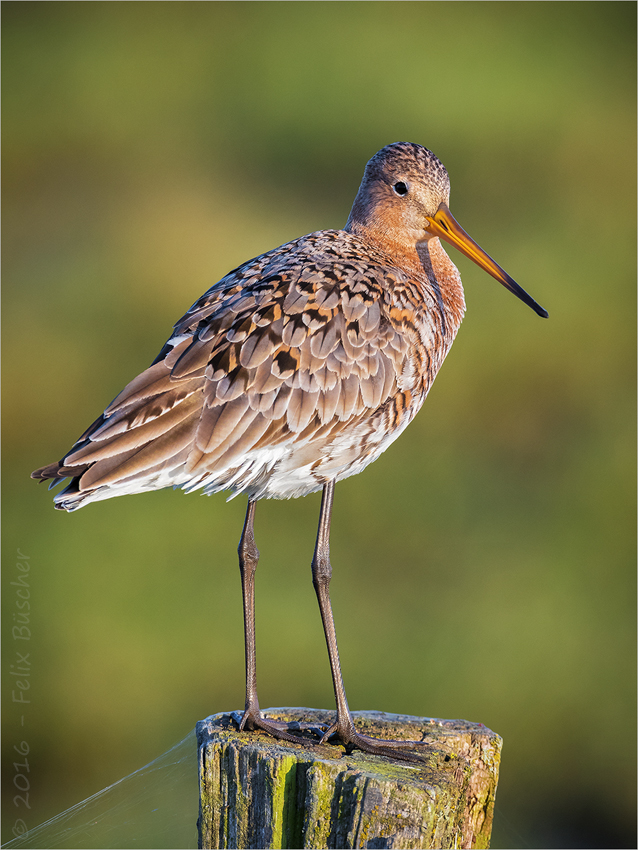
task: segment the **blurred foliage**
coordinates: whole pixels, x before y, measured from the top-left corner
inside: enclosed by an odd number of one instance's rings
[[[462,256],[453,255],[464,277],[469,315],[424,408],[402,438],[371,468],[337,487],[333,528],[333,599],[350,707],[476,720],[498,731],[505,739],[493,846],[634,847],[635,596],[634,485],[635,432],[635,3],[7,2],[3,4],[4,350],[4,840],[18,815],[31,827],[156,757],[211,712],[241,707],[243,699],[242,621],[236,550],[245,504],[166,491],[105,502],[71,516],[53,511],[50,496],[27,477],[32,469],[59,457],[131,377],[151,363],[179,315],[213,282],[240,262],[312,229],[343,226],[367,159],[386,143],[406,139],[433,149],[451,173],[453,212],[465,227],[551,314],[543,321]],[[331,706],[334,699],[309,569],[320,497],[316,495],[288,503],[260,503],[257,511],[260,704]],[[12,705],[9,671],[18,645],[12,640],[16,549],[31,557],[31,704]],[[31,811],[13,807],[13,745],[24,739],[30,744]]]

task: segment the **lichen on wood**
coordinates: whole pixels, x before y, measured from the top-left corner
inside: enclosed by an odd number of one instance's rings
[[[278,741],[261,732],[238,732],[237,723],[240,713],[214,715],[197,724],[200,782],[200,815],[198,823],[200,847],[207,848],[422,848],[489,848],[502,738],[483,725],[460,720],[442,720],[372,712],[353,712],[358,731],[380,738],[419,741],[420,764],[353,751],[348,755],[342,746],[321,745],[309,739],[307,746]],[[264,710],[267,717],[294,723],[329,725],[333,712],[298,708]]]

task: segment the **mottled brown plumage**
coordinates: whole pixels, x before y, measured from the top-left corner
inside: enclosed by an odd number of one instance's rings
[[[60,460],[33,473],[37,479],[72,480],[54,499],[56,508],[72,511],[93,501],[170,486],[213,493],[221,490],[248,494],[249,508],[240,551],[244,590],[249,681],[244,722],[287,737],[259,715],[254,678],[254,657],[250,662],[252,577],[257,558],[252,537],[252,518],[256,499],[297,497],[323,488],[322,521],[313,568],[329,646],[338,706],[338,722],[334,729],[345,743],[356,743],[342,687],[335,642],[329,633],[327,538],[334,482],[361,471],[394,441],[419,410],[460,326],[465,306],[459,274],[440,244],[439,237],[451,242],[542,315],[547,314],[469,238],[449,213],[449,180],[445,168],[433,154],[419,145],[398,142],[379,151],[369,162],[345,229],[313,232],[242,264],[212,287],[185,314],[151,366],[133,379]]]

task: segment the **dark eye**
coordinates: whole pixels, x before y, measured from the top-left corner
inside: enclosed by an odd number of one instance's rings
[[[409,185],[404,182],[401,181],[394,183],[392,188],[397,195],[402,196],[406,195],[409,190]]]

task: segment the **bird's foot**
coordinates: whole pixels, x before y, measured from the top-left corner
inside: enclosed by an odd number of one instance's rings
[[[349,755],[355,749],[370,754],[420,764],[428,762],[428,755],[424,748],[423,742],[408,740],[399,741],[376,738],[357,732],[351,717],[347,717],[343,720],[336,720],[329,728],[316,724],[277,721],[264,717],[258,708],[249,708],[242,713],[234,711],[232,715],[240,731],[263,731],[277,739],[305,746],[330,745],[341,744]],[[303,733],[312,733],[312,737],[307,737]]]
[[[277,739],[306,746],[317,745],[316,737],[321,737],[324,729],[314,724],[309,724],[294,722],[289,723],[268,719],[263,716],[258,708],[249,708],[244,711],[240,721],[236,719],[240,731],[263,731]],[[307,731],[312,732],[316,738],[303,737],[303,733]],[[296,736],[293,732],[301,733]]]
[[[351,717],[348,717],[344,720],[338,719],[330,726],[321,739],[320,743],[328,743],[330,738],[335,737],[345,746],[349,754],[354,748],[373,755],[378,755],[393,759],[398,759],[414,763],[423,763],[428,761],[426,751],[419,752],[419,748],[424,746],[422,742],[407,740],[400,741],[375,738],[357,732]]]

